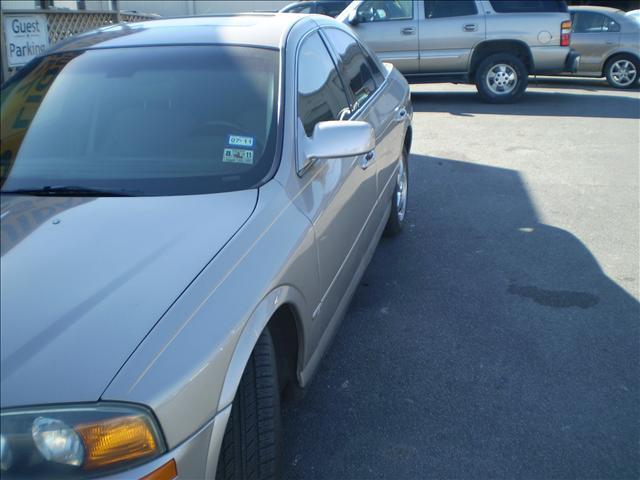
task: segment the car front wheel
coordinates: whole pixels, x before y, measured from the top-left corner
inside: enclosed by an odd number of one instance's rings
[[[640,62],[629,55],[619,55],[609,60],[605,67],[605,75],[608,82],[612,87],[622,89],[631,88],[637,86],[639,82],[639,78]]]
[[[523,62],[515,55],[503,53],[497,53],[489,56],[480,63],[476,72],[475,81],[478,92],[484,101],[490,103],[511,103],[519,100],[526,90],[528,83],[528,72]]]
[[[223,440],[216,472],[216,480],[247,479],[263,480],[279,478],[282,447],[280,409],[280,398],[275,351],[270,333],[266,328],[259,338],[245,369],[235,397]]]

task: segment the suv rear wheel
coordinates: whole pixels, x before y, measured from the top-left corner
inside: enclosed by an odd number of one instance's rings
[[[489,103],[511,103],[520,99],[526,90],[528,83],[528,72],[524,64],[519,58],[514,55],[506,53],[497,53],[489,56],[482,61],[476,70],[475,81],[477,89],[482,99]]]
[[[604,72],[608,82],[612,87],[621,89],[630,88],[637,86],[639,82],[639,75],[640,65],[638,61],[629,55],[623,54],[614,57],[608,60],[605,66]]]

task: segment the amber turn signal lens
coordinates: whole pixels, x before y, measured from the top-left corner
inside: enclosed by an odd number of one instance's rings
[[[567,21],[563,21],[561,25],[561,29],[564,30],[571,30],[572,26],[572,22],[569,20]]]
[[[176,464],[174,459],[171,460],[149,474],[141,478],[140,480],[174,480],[177,476],[177,469]]]
[[[98,423],[76,425],[75,429],[82,438],[85,449],[85,459],[83,465],[85,469],[91,470],[104,467],[116,463],[127,462],[156,454],[158,446],[151,427],[143,417],[138,416],[115,417]]]

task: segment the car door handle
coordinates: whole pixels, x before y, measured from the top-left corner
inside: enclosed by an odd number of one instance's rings
[[[401,33],[404,35],[413,35],[415,32],[415,28],[413,27],[406,27],[401,30]]]
[[[396,122],[400,122],[404,121],[407,115],[407,112],[405,108],[400,108],[400,109],[396,111],[395,118]]]
[[[478,25],[476,24],[466,24],[465,26],[464,24],[463,30],[467,32],[472,32],[477,31],[478,27]]]
[[[359,166],[364,170],[370,166],[371,164],[375,162],[375,151],[370,151],[370,152],[360,159]]]

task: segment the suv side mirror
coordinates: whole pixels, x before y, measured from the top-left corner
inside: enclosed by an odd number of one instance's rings
[[[324,121],[315,125],[313,132],[312,138],[307,139],[305,147],[305,156],[307,161],[312,161],[318,159],[339,158],[356,156],[366,154],[375,149],[375,135],[373,129],[369,123],[361,121]]]

